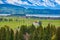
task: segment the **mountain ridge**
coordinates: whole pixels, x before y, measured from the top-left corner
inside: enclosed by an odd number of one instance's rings
[[[19,6],[8,4],[1,4],[0,7],[0,14],[8,14],[14,16],[20,16],[18,15],[22,16],[20,15],[24,16],[28,15],[28,16],[32,14],[34,16],[40,16],[38,15],[45,17],[43,16],[50,17],[48,16],[53,17],[60,17],[60,9],[57,10],[53,9],[39,9],[29,8],[27,9],[21,6]]]
[[[36,11],[36,14],[40,14],[45,12],[49,12],[50,14],[53,14],[53,12],[59,14],[60,14],[59,10],[60,12],[60,9],[56,10],[52,9],[37,9],[29,8],[27,9],[21,6],[19,6],[8,4],[1,4],[0,7],[0,11],[3,10],[9,11],[8,10],[14,11],[13,10],[17,12],[20,11],[24,12],[28,12],[29,13],[30,12],[35,13]],[[40,12],[42,13],[37,13]],[[50,12],[51,11],[51,13]]]

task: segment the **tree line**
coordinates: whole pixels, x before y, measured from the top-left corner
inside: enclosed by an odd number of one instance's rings
[[[2,18],[1,16],[0,21],[0,22],[4,21],[8,22],[6,21],[20,21],[18,19],[6,18]]]
[[[0,40],[60,40],[60,27],[56,28],[55,25],[49,24],[48,23],[47,27],[43,27],[42,24],[41,22],[37,28],[32,24],[31,26],[21,25],[23,26],[19,27],[18,28],[13,30],[12,28],[8,28],[10,27],[6,25],[5,26],[0,28]]]

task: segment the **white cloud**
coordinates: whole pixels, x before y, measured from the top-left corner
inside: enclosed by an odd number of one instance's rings
[[[40,2],[40,0],[28,0],[31,2],[37,6],[37,5],[40,6],[44,6],[49,7],[47,6],[55,7],[54,3],[50,2],[50,0],[43,0],[43,2]]]
[[[0,4],[3,4],[2,0],[1,2],[0,0]]]
[[[31,5],[27,2],[23,2],[20,0],[8,0],[5,2],[16,5],[19,4],[20,6],[22,4],[27,5]],[[17,4],[15,4],[16,2]]]
[[[14,0],[6,0],[7,3],[14,4]],[[17,0],[15,0],[15,1],[16,1]]]
[[[32,3],[33,6],[36,6],[39,5],[37,6],[41,5],[39,1],[40,0],[27,0]]]
[[[51,0],[43,0],[43,2],[40,2],[40,0],[27,0],[33,4],[29,4],[27,1],[15,0],[6,0],[5,2],[9,4],[18,5],[26,5],[35,6],[39,5],[37,6],[44,6],[49,7],[47,6],[55,7],[55,4],[51,2],[49,1]],[[59,0],[55,0],[56,3],[60,4],[60,1]],[[0,3],[3,3],[1,0]]]
[[[45,2],[45,5],[53,7],[55,7],[54,3],[53,3],[48,0],[43,1]]]
[[[56,0],[54,1],[60,5],[60,0]]]

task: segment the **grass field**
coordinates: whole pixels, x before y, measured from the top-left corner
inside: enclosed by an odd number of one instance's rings
[[[27,25],[28,26],[32,24],[33,22],[38,21],[42,21],[42,24],[45,28],[48,24],[49,23],[50,23],[56,26],[57,27],[59,27],[60,25],[60,20],[55,20],[47,19],[43,20],[45,19],[39,19],[35,18],[37,19],[31,18],[19,17],[2,17],[4,20],[4,18],[8,19],[12,19],[14,21],[3,21],[5,20],[1,21],[0,22],[0,27],[4,27],[2,26],[7,25],[11,28],[15,29],[20,26],[23,25]],[[16,22],[16,20],[17,20],[17,21]]]

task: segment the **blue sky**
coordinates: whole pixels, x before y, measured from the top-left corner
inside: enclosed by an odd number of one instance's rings
[[[24,7],[28,8],[28,7],[32,7],[36,8],[36,7],[40,9],[41,8],[45,8],[56,9],[60,9],[60,0],[0,0],[0,4],[10,4],[18,6],[24,5]],[[27,4],[27,7],[26,6]]]

